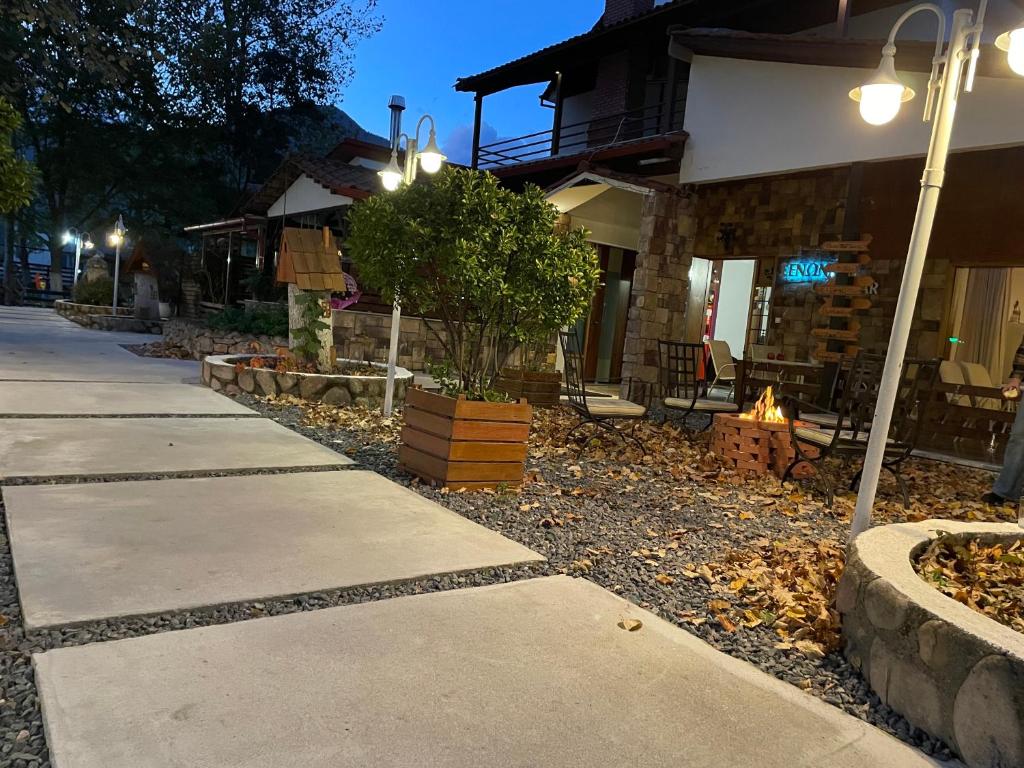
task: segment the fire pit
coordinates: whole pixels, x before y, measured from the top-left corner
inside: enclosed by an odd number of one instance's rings
[[[769,385],[750,411],[739,415],[720,413],[715,415],[713,425],[712,451],[740,473],[760,475],[772,472],[781,477],[796,455],[792,445],[788,419],[784,416],[780,407],[775,404],[773,390]],[[804,464],[794,468],[793,476],[798,478],[806,476],[811,468]],[[810,446],[803,446],[803,452],[812,458],[817,456],[817,449]],[[799,422],[797,426],[812,426]]]

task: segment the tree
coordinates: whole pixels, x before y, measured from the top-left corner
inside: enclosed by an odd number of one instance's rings
[[[215,126],[223,147],[226,172],[234,189],[241,195],[253,180],[269,147],[285,147],[297,121],[323,118],[316,106],[336,99],[353,74],[353,50],[355,43],[379,30],[381,22],[375,14],[376,0],[160,0],[157,18],[160,38],[165,41],[166,59],[160,64],[166,78],[168,97],[177,114],[195,124]]]
[[[17,154],[13,145],[13,137],[21,124],[21,119],[8,102],[0,96],[0,213],[7,214],[29,205],[32,198],[34,173],[31,164]]]
[[[576,321],[589,307],[599,272],[596,251],[586,240],[584,230],[555,231],[558,213],[538,187],[529,184],[521,194],[500,187],[496,178],[488,173],[450,167],[434,179],[424,180],[388,195],[378,195],[355,205],[349,213],[349,251],[362,279],[389,301],[398,300],[407,312],[439,319],[446,333],[441,335],[427,319],[457,373],[462,391],[484,397],[501,367],[518,347],[546,340],[557,330]]]

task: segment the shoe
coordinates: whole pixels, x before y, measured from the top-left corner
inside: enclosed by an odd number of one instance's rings
[[[1005,498],[994,492],[988,492],[983,495],[980,500],[990,506],[1001,506],[1012,503],[1010,500]]]

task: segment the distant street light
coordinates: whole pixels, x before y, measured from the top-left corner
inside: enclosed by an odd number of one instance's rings
[[[910,8],[897,19],[883,48],[880,65],[871,80],[850,92],[850,98],[859,102],[861,115],[871,124],[882,125],[894,119],[902,103],[913,98],[914,92],[901,83],[895,71],[895,38],[904,22],[919,11],[930,11],[938,17],[938,34],[925,103],[924,120],[933,124],[918,205],[870,433],[850,535],[851,540],[869,527],[895,401],[899,393],[902,369],[926,255],[945,172],[961,82],[965,92],[972,92],[980,47],[987,0],[981,0],[975,23],[973,10],[961,9],[953,13],[949,43],[944,52],[946,21],[945,11],[933,3],[923,3]],[[1009,53],[1010,66],[1017,73],[1024,74],[1024,27],[999,36],[995,44]]]
[[[120,253],[121,246],[125,239],[126,231],[122,216],[120,213],[113,229],[109,236],[109,243],[115,247],[112,309],[115,318],[117,314]]]
[[[62,242],[66,245],[74,242],[75,246],[75,257],[73,279],[73,285],[77,284],[80,273],[80,264],[81,254],[83,250],[90,250],[94,248],[94,244],[91,239],[89,233],[80,231],[73,227],[64,233]]]
[[[378,172],[385,190],[394,191],[404,184],[409,186],[416,179],[417,163],[426,173],[433,174],[440,170],[446,158],[437,145],[434,118],[425,113],[419,120],[413,138],[403,133],[396,136],[393,144],[391,157],[387,166]],[[389,346],[386,386],[383,410],[384,417],[390,417],[393,409],[393,398],[397,363],[401,310],[397,295],[393,307]],[[430,120],[430,126],[427,144],[422,150],[418,150],[421,128],[426,120]],[[398,166],[398,152],[403,136],[406,141],[404,168]]]

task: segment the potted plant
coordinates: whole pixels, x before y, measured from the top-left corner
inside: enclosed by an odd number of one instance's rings
[[[444,362],[432,371],[441,386],[441,394],[413,390],[407,394],[400,462],[423,479],[451,486],[472,488],[522,481],[531,410],[527,403],[513,401],[495,388],[499,373],[523,345],[534,344],[573,322],[588,309],[598,274],[597,257],[583,230],[556,231],[558,213],[538,187],[528,186],[521,194],[501,187],[493,174],[449,167],[435,178],[360,202],[350,211],[349,253],[363,280],[389,301],[398,300],[404,311],[420,316],[446,353]]]

